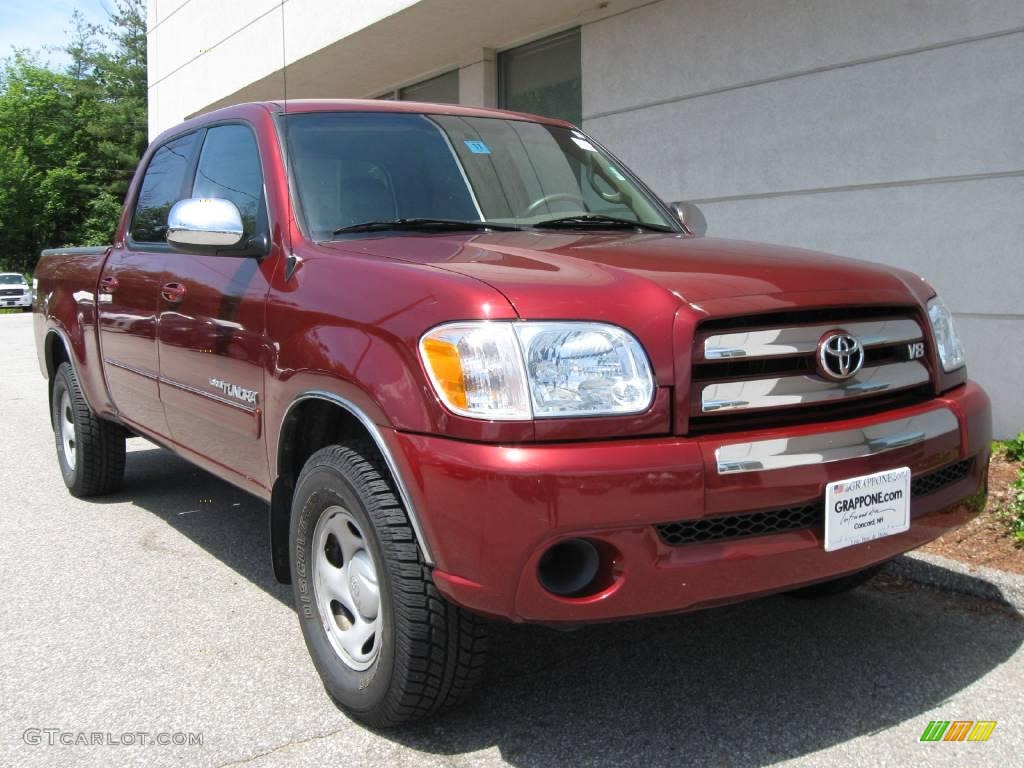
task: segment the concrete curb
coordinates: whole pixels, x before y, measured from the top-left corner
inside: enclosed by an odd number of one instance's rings
[[[893,577],[943,591],[966,595],[1007,606],[1024,613],[1024,575],[1016,574],[984,567],[973,567],[951,559],[935,555],[922,553],[911,553],[895,559],[886,566],[884,573]]]

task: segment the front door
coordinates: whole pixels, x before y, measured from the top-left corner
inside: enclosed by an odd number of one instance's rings
[[[100,346],[110,395],[120,415],[126,422],[158,437],[170,436],[160,398],[157,330],[160,291],[168,248],[165,241],[167,215],[171,206],[186,193],[193,155],[198,148],[198,134],[193,132],[167,142],[152,154],[142,182],[125,242],[116,244],[104,265],[99,284],[98,309]]]
[[[172,252],[166,256],[160,296],[159,341],[161,396],[172,438],[188,449],[266,488],[270,484],[266,449],[260,438],[263,427],[264,365],[269,356],[265,332],[265,302],[269,287],[269,261],[250,257]],[[240,210],[247,237],[268,232],[261,168],[256,141],[249,126],[232,122],[207,129],[189,197],[230,199]]]

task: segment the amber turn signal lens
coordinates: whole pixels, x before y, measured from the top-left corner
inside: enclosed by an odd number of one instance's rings
[[[423,339],[422,347],[426,363],[430,367],[434,380],[442,390],[447,401],[456,407],[466,409],[468,405],[464,376],[458,350],[455,344],[442,340],[431,338]]]

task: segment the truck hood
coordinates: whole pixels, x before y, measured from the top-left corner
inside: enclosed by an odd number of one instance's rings
[[[606,316],[627,302],[633,312],[639,304],[653,310],[665,303],[688,304],[701,315],[764,311],[794,307],[857,303],[908,303],[927,298],[927,288],[919,278],[905,271],[811,251],[748,242],[664,234],[607,233],[592,234],[522,231],[506,233],[424,235],[416,234],[324,244],[330,247],[429,265],[481,280],[504,294],[522,317],[576,318]]]

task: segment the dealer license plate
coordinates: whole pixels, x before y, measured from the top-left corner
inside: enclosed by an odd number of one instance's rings
[[[910,495],[911,473],[909,466],[873,474],[834,482],[827,485],[826,490],[824,547],[826,551],[833,551],[909,530],[910,521]]]

